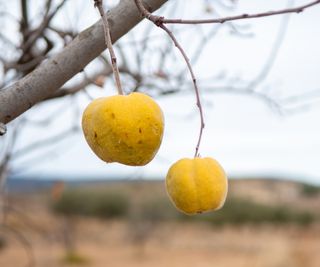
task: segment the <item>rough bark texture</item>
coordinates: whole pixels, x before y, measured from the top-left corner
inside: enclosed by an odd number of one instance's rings
[[[0,122],[7,123],[11,121],[17,117],[37,103],[49,97],[65,83],[80,71],[106,48],[104,38],[104,33],[102,24],[100,20],[92,26],[80,33],[65,49],[55,56],[45,61],[35,70],[31,73],[12,85],[0,90]],[[114,42],[124,35],[138,23],[142,18],[133,0],[122,0],[118,6],[111,10],[108,14],[111,31],[112,41]],[[153,11],[162,6],[168,0],[146,0],[145,3]]]

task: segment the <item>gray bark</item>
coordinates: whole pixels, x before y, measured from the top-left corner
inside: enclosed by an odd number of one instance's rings
[[[89,63],[94,59],[106,48],[103,28],[101,20],[82,32],[65,48],[58,54],[42,63],[40,66],[28,75],[12,85],[0,90],[0,122],[7,123],[11,121],[29,109],[37,103],[49,97],[65,83],[84,68]],[[113,9],[108,13],[111,30],[112,41],[115,42],[124,35],[138,23],[142,18],[133,0],[122,0],[118,6]],[[145,3],[153,11],[162,6],[168,0],[146,0]]]

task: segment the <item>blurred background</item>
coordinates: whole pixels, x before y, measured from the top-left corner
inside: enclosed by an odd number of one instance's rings
[[[33,266],[67,266],[78,265],[98,267],[103,266],[255,266],[260,267],[303,266],[320,267],[320,126],[319,122],[320,78],[318,71],[320,39],[320,32],[316,27],[320,13],[320,6],[316,5],[299,14],[277,16],[209,25],[169,25],[191,60],[200,88],[206,125],[199,154],[216,158],[226,170],[229,178],[229,193],[225,206],[219,211],[192,217],[181,214],[173,207],[165,191],[164,180],[168,167],[180,158],[193,156],[200,124],[193,86],[186,66],[181,56],[165,33],[146,20],[114,44],[125,92],[139,91],[152,95],[163,109],[166,122],[165,134],[159,153],[151,163],[143,167],[128,167],[118,164],[106,164],[96,157],[85,142],[81,129],[81,115],[87,104],[94,98],[116,94],[108,53],[103,53],[50,98],[40,103],[8,125],[8,133],[0,138],[0,267]],[[47,0],[0,1],[0,90],[31,72],[43,61],[59,52],[81,32],[99,19],[98,11],[93,7],[93,1]],[[171,0],[155,13],[172,18],[208,18],[269,11],[302,5],[312,1],[275,0],[256,3],[248,0]],[[120,1],[104,1],[106,10],[116,5]]]

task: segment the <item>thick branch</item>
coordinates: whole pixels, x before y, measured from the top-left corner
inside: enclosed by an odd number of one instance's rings
[[[61,52],[52,58],[47,60],[31,73],[16,83],[0,91],[0,121],[4,123],[8,123],[30,108],[35,104],[49,97],[66,82],[79,72],[91,61],[95,58],[106,48],[105,43],[103,27],[101,21],[95,24],[81,33]],[[118,6],[111,10],[108,15],[113,43],[124,35],[138,23],[143,19],[135,6],[134,0],[122,0]],[[144,2],[149,6],[151,10],[156,10],[168,0],[148,0]]]

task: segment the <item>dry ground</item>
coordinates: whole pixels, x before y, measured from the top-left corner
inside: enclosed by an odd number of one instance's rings
[[[307,226],[281,225],[283,226],[265,225],[226,226],[217,227],[203,223],[177,222],[165,222],[154,224],[141,224],[131,221],[100,221],[95,219],[77,218],[70,222],[71,226],[67,229],[65,220],[50,213],[42,196],[22,196],[15,200],[15,205],[29,218],[25,218],[17,213],[9,218],[9,225],[23,234],[31,244],[35,257],[36,266],[43,267],[60,267],[73,266],[67,264],[62,260],[65,254],[63,239],[65,231],[75,231],[76,251],[84,259],[83,266],[102,267],[219,267],[320,267],[320,222]],[[319,210],[320,201],[318,196],[312,198],[299,195],[298,185],[286,182],[240,181],[234,183],[231,187],[231,193],[246,196],[262,202],[283,202],[290,203],[292,207],[298,206],[307,210]],[[0,229],[0,238],[3,234],[7,242],[6,248],[0,249],[0,267],[26,267],[27,259],[26,252],[14,234]],[[130,190],[136,193],[161,191],[162,187],[155,184],[138,186],[134,184]],[[128,186],[121,185],[121,189],[125,190]]]
[[[211,226],[200,224],[177,224],[165,223],[154,227],[145,243],[132,240],[132,231],[136,231],[129,224],[122,222],[112,222],[106,223],[90,220],[81,220],[77,226],[77,252],[89,261],[84,265],[95,267],[127,267],[143,266],[154,267],[175,267],[179,266],[188,267],[235,267],[250,267],[320,267],[320,226],[314,225],[307,228],[292,226],[281,227],[267,226],[251,227],[251,226],[215,228]],[[31,241],[35,254],[37,266],[48,267],[69,266],[61,261],[65,252],[58,242],[48,239],[44,239],[34,235]],[[25,266],[26,256],[21,246],[15,241],[11,239],[8,247],[0,252],[0,267],[19,267]]]

